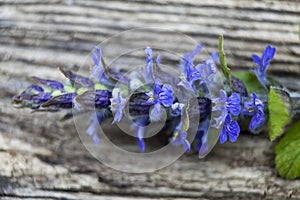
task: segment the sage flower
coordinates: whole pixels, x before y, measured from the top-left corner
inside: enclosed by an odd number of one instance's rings
[[[273,58],[275,54],[276,50],[276,48],[269,45],[268,45],[263,52],[261,57],[255,54],[252,55],[252,58],[257,67],[254,71],[255,75],[256,73],[257,78],[262,85],[263,86],[266,88],[266,83],[268,83],[268,81],[266,75],[266,71],[268,67],[270,64],[270,62]]]
[[[121,93],[119,92],[118,91],[118,96],[116,98],[112,98],[110,99],[111,103],[111,110],[115,112],[114,119],[112,123],[113,124],[117,122],[120,122],[122,118],[123,112],[123,108],[124,110],[126,100],[121,97]]]
[[[152,50],[150,47],[147,47],[145,50],[146,56],[146,60],[145,75],[144,73],[146,82],[150,82],[154,80],[154,76],[153,72],[154,64]]]
[[[236,141],[238,137],[240,132],[240,128],[237,122],[238,121],[232,120],[232,119],[230,115],[228,114],[226,117],[220,133],[220,142],[221,144],[225,143],[228,139],[229,137],[229,141],[232,142],[236,142]]]
[[[96,47],[95,47],[93,52],[92,53],[92,57],[94,64],[94,65],[91,71],[90,78],[93,78],[98,82],[104,85],[110,86],[114,86],[114,84],[108,79],[110,78],[106,76],[104,69],[101,62],[102,56],[102,52],[100,48]]]
[[[138,141],[138,145],[141,152],[145,152],[145,143],[143,137],[144,139],[145,127],[143,126],[138,126],[137,131],[136,129],[135,135]]]
[[[218,53],[214,52],[209,59],[203,61],[203,63],[199,64],[195,67],[196,69],[200,74],[200,83],[204,83],[207,84],[211,82],[211,77],[217,73],[216,63],[218,62]]]
[[[214,100],[216,104],[213,108],[213,111],[217,111],[221,112],[220,117],[214,118],[214,119],[216,123],[212,126],[217,128],[222,125],[221,131],[220,134],[220,143],[223,143],[227,141],[227,134],[229,135],[229,139],[231,142],[235,142],[239,134],[240,130],[240,128],[238,124],[235,120],[232,120],[231,115],[235,116],[236,117],[240,114],[241,110],[240,100],[241,101],[239,94],[235,93],[232,93],[230,97],[226,97],[228,96],[224,90],[220,90],[220,97],[216,100]]]
[[[209,146],[208,145],[208,140],[207,138],[209,126],[209,120],[207,119],[204,121],[199,123],[199,124],[196,136],[195,137],[195,148],[199,153],[200,155],[203,154],[208,151]]]
[[[252,131],[259,127],[265,120],[264,107],[264,106],[261,100],[258,98],[256,93],[254,92],[252,95],[253,98],[251,102],[244,102],[244,106],[243,113],[245,115],[251,116],[252,117],[250,123],[249,129]]]
[[[175,146],[178,146],[183,145],[185,152],[189,152],[191,148],[191,146],[188,140],[187,141],[187,137],[188,133],[183,131],[182,130],[182,124],[180,121],[180,123],[176,129],[174,133],[172,138],[171,139],[171,144]]]
[[[98,132],[100,125],[108,116],[107,110],[103,109],[103,110],[96,112],[90,117],[90,120],[91,122],[88,128],[87,129],[86,133],[90,136],[91,136],[95,144],[99,144],[100,143],[100,139],[98,135]]]
[[[182,73],[181,80],[178,85],[183,87],[189,90],[194,90],[193,87],[193,82],[198,79],[200,78],[200,74],[199,70],[195,68],[194,63],[193,65],[194,57],[202,50],[203,46],[202,45],[198,45],[195,49],[195,50],[189,53],[185,53],[184,57],[181,61],[180,65],[180,69]]]
[[[227,97],[227,95],[225,91],[224,90],[220,90],[220,97],[216,99],[214,99],[215,106],[213,107],[213,111],[220,111],[221,113],[220,117],[214,119],[216,122],[214,126],[217,127],[222,124],[225,120],[225,119],[228,114],[229,113],[233,115],[233,116],[237,116],[239,115],[241,111],[241,107],[240,102],[241,100],[239,94],[235,93],[232,93],[230,97]]]
[[[158,103],[164,106],[165,107],[170,107],[173,103],[174,99],[172,86],[168,84],[162,84],[160,80],[158,79],[157,78],[154,84],[154,88],[152,92],[145,93],[149,96],[148,102],[153,102],[151,103],[156,104]]]

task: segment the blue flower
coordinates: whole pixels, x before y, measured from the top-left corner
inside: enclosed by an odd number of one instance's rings
[[[108,114],[106,109],[104,109],[100,111],[93,114],[90,119],[91,121],[91,122],[86,132],[86,133],[92,137],[95,144],[99,144],[100,143],[100,139],[98,135],[98,132],[100,124],[107,118]]]
[[[172,117],[176,117],[181,116],[182,112],[182,111],[184,104],[182,104],[178,102],[177,102],[173,104],[172,103],[170,114]]]
[[[96,79],[99,83],[104,84],[109,86],[113,86],[114,85],[109,79],[104,72],[103,65],[102,67],[101,61],[102,53],[100,48],[96,47],[92,53],[92,58],[94,63],[94,67],[92,68],[90,77]]]
[[[155,88],[153,90],[154,100],[157,100],[159,98],[159,94],[161,90],[163,84],[162,84],[161,80],[157,78],[157,80],[156,78],[153,86]]]
[[[159,66],[161,63],[161,58],[160,54],[158,54],[156,60],[156,62]]]
[[[239,94],[235,93],[232,93],[230,97],[227,97],[227,95],[225,91],[224,90],[220,90],[220,97],[216,99],[214,99],[215,106],[213,107],[213,111],[219,111],[221,112],[221,116],[217,118],[215,118],[216,124],[213,126],[218,127],[225,121],[225,119],[228,114],[229,113],[233,115],[233,116],[237,116],[240,114],[241,110],[241,106],[240,104],[241,100]]]
[[[238,136],[240,131],[240,127],[236,121],[232,120],[231,115],[236,116],[240,115],[241,109],[240,101],[241,101],[239,94],[235,93],[232,93],[230,97],[226,97],[228,96],[224,90],[220,90],[220,97],[216,99],[213,100],[215,106],[213,107],[213,111],[217,111],[221,112],[221,116],[213,119],[217,122],[211,126],[218,128],[222,125],[221,131],[220,134],[220,143],[223,143],[227,141],[228,135],[231,142],[235,142]]]
[[[263,86],[266,87],[265,85],[268,81],[266,76],[266,72],[267,68],[270,64],[271,58],[272,60],[274,56],[276,51],[276,48],[272,47],[273,46],[267,45],[265,49],[263,53],[262,52],[262,57],[257,56],[259,55],[254,54],[253,53],[252,58],[254,62],[257,66],[257,67],[254,71],[258,79]]]
[[[172,85],[165,84],[163,85],[159,79],[156,79],[154,85],[154,90],[145,94],[149,97],[146,103],[154,105],[152,110],[150,112],[150,120],[153,121],[158,121],[162,120],[165,113],[164,108],[165,107],[170,107],[172,106],[174,101],[173,90],[171,86]]]
[[[94,50],[94,52],[92,52],[92,57],[94,64],[94,65],[99,66],[101,65],[101,61],[102,53],[101,49],[97,47],[95,47]]]
[[[115,111],[116,112],[114,116],[114,119],[112,123],[113,124],[117,122],[120,122],[122,118],[123,114],[123,108],[124,110],[126,100],[122,98],[120,92],[118,92],[118,94],[117,98],[112,98],[110,99],[111,103],[112,112],[113,111]]]
[[[88,128],[86,132],[86,133],[92,137],[95,144],[99,144],[100,142],[100,140],[98,134],[99,124],[97,115],[95,112],[95,114],[91,116],[90,121],[91,119],[91,123]]]
[[[249,127],[252,131],[259,127],[265,120],[264,113],[264,106],[261,100],[257,97],[256,93],[254,93],[252,94],[253,98],[253,101],[251,102],[244,102],[244,106],[243,113],[245,115],[252,116]]]
[[[194,57],[201,51],[203,47],[202,45],[198,45],[193,52],[189,53],[185,53],[184,58],[182,59],[180,64],[181,72],[184,73],[185,77],[188,80],[186,81],[191,81],[199,76],[198,72],[194,70],[194,64],[193,66]]]
[[[100,48],[96,47],[95,47],[93,52],[92,53],[92,57],[94,64],[94,66],[91,71],[91,77],[95,78],[96,80],[100,81],[102,77],[104,72],[102,67],[101,62],[102,52]]]
[[[137,136],[138,144],[139,148],[141,152],[145,152],[145,145],[143,137],[144,138],[145,131],[145,127],[143,126],[138,126],[136,131],[135,134],[136,138]]]
[[[148,102],[152,102],[153,104],[157,104],[157,103],[161,104],[165,107],[169,107],[173,104],[174,98],[173,93],[174,93],[171,85],[167,84],[162,85],[161,81],[158,79],[156,79],[154,84],[154,88],[152,92],[148,92],[147,94],[149,98],[148,101]]]
[[[200,64],[195,67],[198,72],[199,70],[201,80],[200,83],[204,83],[207,84],[215,80],[210,80],[211,77],[217,73],[216,62],[217,64],[218,58],[218,53],[214,52],[208,60],[204,60],[202,64]]]
[[[185,150],[185,152],[189,152],[191,148],[191,146],[188,140],[187,139],[187,134],[188,136],[187,132],[182,131],[181,128],[181,122],[177,129],[174,133],[172,138],[171,139],[171,144],[175,146],[178,146],[183,145],[183,146]]]
[[[170,107],[173,103],[174,99],[172,86],[167,84],[164,84],[158,95],[159,97],[158,102],[162,104],[162,105],[166,107]]]
[[[146,60],[145,77],[146,81],[152,81],[154,80],[153,67],[154,64],[153,57],[152,49],[149,47],[148,47],[145,49],[146,57],[147,55]]]
[[[181,82],[177,85],[180,85],[190,90],[192,89],[192,85],[194,81],[200,78],[200,72],[194,66],[193,61],[195,56],[201,51],[203,47],[202,45],[198,45],[194,51],[190,53],[185,53],[184,57],[181,61],[180,65],[181,73],[182,71]]]
[[[209,146],[208,145],[208,137],[207,139],[208,133],[208,129],[210,124],[210,120],[208,119],[199,123],[197,133],[195,137],[195,148],[199,153],[201,155],[205,154],[208,150]]]
[[[232,119],[230,115],[228,114],[225,119],[224,123],[221,130],[220,137],[220,142],[221,144],[225,143],[228,139],[229,136],[229,142],[236,142],[236,141],[238,137],[240,132],[240,128],[237,122],[238,121],[232,120]]]
[[[237,116],[240,114],[241,110],[240,99],[240,95],[236,93],[232,93],[230,97],[228,99],[227,97],[226,106],[227,109],[232,115]]]
[[[198,132],[195,138],[195,140],[199,140],[198,141],[195,147],[199,154],[201,155],[205,154],[208,150],[209,146],[208,147],[207,137],[207,133],[203,131],[199,131],[201,132]]]

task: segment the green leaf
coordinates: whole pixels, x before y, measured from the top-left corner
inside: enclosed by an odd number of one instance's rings
[[[248,92],[251,93],[255,92],[259,94],[267,93],[266,92],[266,90],[261,84],[258,80],[256,75],[255,74],[255,73],[249,71],[245,71],[243,72],[234,72],[233,75],[238,78],[244,83],[246,87]],[[283,87],[281,83],[272,77],[271,76],[267,76],[268,79],[270,83],[270,85],[280,87],[282,88]]]
[[[287,131],[285,135],[276,146],[275,148],[276,158],[275,157],[276,168],[278,171],[280,176],[289,179],[294,179],[298,177],[300,177],[300,129],[299,131],[300,124],[300,120],[299,120],[290,127]]]
[[[221,64],[221,67],[223,74],[227,80],[231,87],[231,74],[230,70],[227,65],[225,51],[224,53],[223,42],[224,39],[222,34],[219,38],[219,60]]]
[[[289,123],[291,118],[289,114],[290,110],[290,105],[289,105],[285,102],[284,102],[282,97],[279,93],[276,88],[272,87],[270,87],[270,91],[268,95],[268,102],[269,118],[268,123],[269,133],[269,137],[271,141],[275,140],[275,139],[283,134],[285,126]]]
[[[236,72],[238,73],[234,73],[234,76],[238,78],[244,83],[246,87],[248,92],[251,93],[255,92],[258,93],[263,93],[265,90],[258,80],[255,74],[251,72]]]

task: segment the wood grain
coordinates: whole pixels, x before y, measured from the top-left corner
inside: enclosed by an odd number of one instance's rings
[[[58,121],[64,113],[31,113],[27,110],[16,110],[10,106],[10,98],[30,84],[29,76],[36,76],[64,80],[56,68],[60,66],[73,69],[82,64],[94,46],[121,31],[144,27],[154,27],[174,30],[189,36],[199,43],[204,44],[208,53],[217,49],[219,35],[223,34],[225,38],[225,49],[230,67],[234,69],[249,69],[254,67],[251,58],[252,53],[260,54],[268,43],[277,47],[276,57],[268,70],[282,80],[291,88],[295,90],[299,89],[300,67],[300,46],[298,42],[298,27],[300,12],[300,0],[281,1],[231,0],[222,1],[216,0],[171,0],[163,1],[135,0],[127,1],[113,0],[109,1],[83,0],[0,0],[0,102],[0,199],[168,199],[190,199],[194,198],[209,199],[269,199],[300,198],[300,180],[288,181],[279,178],[274,168],[273,144],[268,141],[266,134],[255,136],[242,133],[237,143],[232,144],[218,145],[205,159],[199,160],[195,153],[187,154],[170,166],[157,172],[148,174],[129,174],[116,171],[105,166],[97,161],[85,150],[78,137],[72,120],[65,122]],[[126,44],[129,48],[162,45],[166,49],[174,49],[179,52],[190,51],[194,48],[180,37],[169,33],[146,33],[141,29],[137,29],[129,40],[114,41],[110,51],[104,53],[109,57],[116,57],[124,50]],[[125,67],[145,59],[140,52],[136,54],[129,54],[123,63]],[[167,63],[175,64],[176,58],[170,58]]]

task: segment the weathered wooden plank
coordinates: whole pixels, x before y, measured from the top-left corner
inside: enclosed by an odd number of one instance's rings
[[[253,65],[250,58],[252,52],[260,52],[263,45],[270,43],[278,47],[278,54],[274,66],[271,70],[277,71],[283,69],[291,73],[299,73],[299,46],[297,42],[297,30],[298,16],[295,10],[299,7],[297,2],[284,3],[280,4],[264,2],[244,3],[232,1],[220,7],[220,3],[212,2],[192,3],[188,1],[179,7],[182,3],[176,1],[165,3],[151,4],[144,1],[123,3],[118,1],[112,1],[108,3],[104,1],[73,1],[71,5],[63,1],[59,2],[55,1],[50,6],[34,2],[30,4],[25,3],[14,5],[6,5],[2,7],[3,13],[3,20],[2,25],[4,29],[1,42],[8,44],[17,44],[28,47],[32,45],[47,48],[52,48],[68,50],[81,50],[87,52],[95,43],[120,31],[136,27],[159,25],[166,28],[172,28],[194,37],[197,41],[205,43],[209,49],[216,48],[216,38],[221,33],[226,34],[227,41],[225,46],[233,53],[229,55],[232,59],[231,67],[241,66],[248,68]],[[156,37],[158,44],[166,37]],[[288,8],[294,9],[293,12],[287,12]],[[174,45],[178,44],[175,39]],[[136,45],[140,45],[138,40]],[[284,17],[281,16],[284,11]],[[288,64],[288,70],[285,69]]]
[[[1,146],[5,146],[0,154],[2,162],[1,170],[2,190],[2,194],[7,195],[34,196],[38,197],[42,192],[44,197],[63,197],[71,199],[84,199],[81,195],[71,198],[72,194],[84,191],[97,195],[107,194],[112,195],[151,197],[163,197],[167,198],[178,197],[189,198],[204,197],[219,197],[223,196],[228,198],[239,197],[260,199],[266,197],[280,198],[290,196],[298,197],[299,181],[287,182],[277,177],[275,172],[270,163],[273,157],[271,153],[272,149],[271,144],[261,137],[254,137],[247,135],[242,135],[236,144],[218,145],[207,159],[199,161],[194,153],[185,156],[171,166],[155,173],[137,175],[118,172],[105,167],[90,157],[74,137],[75,132],[64,132],[64,142],[58,137],[51,143],[47,143],[47,148],[42,147],[44,139],[49,142],[52,132],[44,132],[26,133],[23,128],[23,134],[33,137],[38,135],[43,139],[32,144],[28,144],[32,138],[26,138],[27,142],[14,138],[12,145],[6,143],[13,138],[3,133],[1,137]],[[63,143],[65,144],[57,146],[57,143]],[[23,188],[29,188],[26,192]]]
[[[300,198],[300,181],[287,181],[279,178],[274,168],[273,144],[267,140],[266,135],[252,136],[243,133],[236,144],[218,145],[205,159],[199,160],[195,153],[187,154],[172,165],[155,173],[145,174],[128,174],[109,169],[91,157],[80,142],[72,120],[65,122],[58,121],[65,113],[32,113],[28,110],[19,110],[8,106],[12,96],[30,84],[29,75],[65,81],[56,68],[60,66],[76,69],[75,65],[81,66],[91,49],[100,42],[122,31],[142,27],[156,27],[173,29],[187,35],[204,44],[208,53],[217,49],[219,34],[225,34],[225,49],[227,53],[229,65],[234,69],[248,69],[254,66],[251,60],[252,53],[261,53],[265,45],[270,44],[277,47],[277,54],[269,70],[275,74],[291,88],[295,90],[299,89],[300,63],[300,48],[297,35],[300,9],[300,0],[276,1],[204,0],[200,1],[186,0],[149,1],[145,0],[119,1],[73,0],[0,0],[0,99],[0,199],[148,199],[152,198],[171,199],[178,197],[184,199],[200,198],[251,199],[267,199]],[[164,49],[176,49],[180,52],[189,51],[194,47],[187,43],[181,38],[167,32],[147,34],[142,30],[137,30],[129,39],[127,35],[124,40],[113,42],[110,52],[103,53],[109,57],[117,57],[126,48],[138,46],[143,49],[146,45],[157,46],[164,44]],[[123,61],[125,67],[133,63],[144,62],[144,53],[129,54]],[[167,63],[175,65],[178,58],[170,58]],[[288,79],[281,74],[293,75],[293,79]],[[134,144],[128,143],[129,149]],[[88,67],[83,71],[88,72]]]

